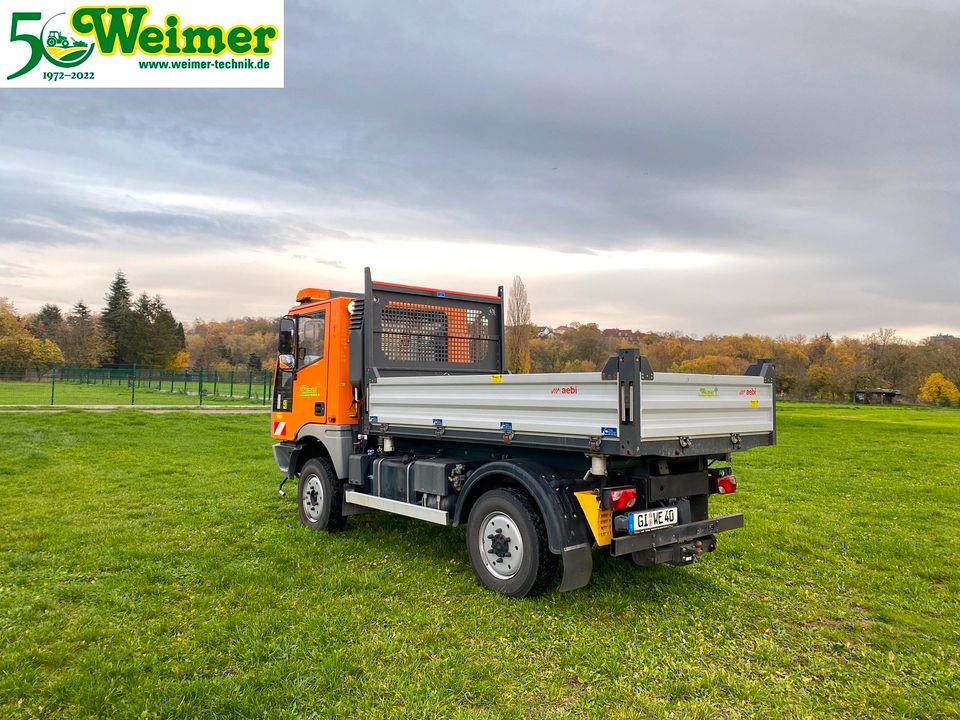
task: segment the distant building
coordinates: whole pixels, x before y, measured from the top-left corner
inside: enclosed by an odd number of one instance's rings
[[[649,334],[638,331],[626,329],[614,328],[603,329],[602,333],[604,337],[630,341],[631,342],[640,342]]]
[[[852,401],[857,404],[869,404],[890,405],[895,404],[896,400],[901,394],[900,390],[878,388],[870,389],[855,390],[851,394]]]
[[[938,333],[937,335],[931,336],[927,338],[928,341],[933,342],[952,342],[960,340],[960,339],[955,336],[948,334]]]
[[[537,337],[542,339],[555,335],[555,333],[553,329],[547,326],[539,326],[537,330]]]
[[[554,328],[553,333],[557,335],[561,335],[571,329],[571,327],[566,325],[562,325]]]

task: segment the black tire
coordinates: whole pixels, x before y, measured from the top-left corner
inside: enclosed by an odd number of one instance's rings
[[[559,557],[550,552],[544,521],[534,501],[524,492],[512,489],[494,489],[481,496],[471,510],[468,521],[467,542],[471,564],[478,581],[487,588],[512,598],[521,598],[542,594],[556,577]],[[510,559],[516,561],[519,555],[519,567],[510,567]],[[519,533],[520,543],[511,535],[515,531]],[[481,531],[485,535],[481,543]]]
[[[342,531],[346,522],[342,513],[343,501],[343,483],[337,477],[331,462],[324,458],[315,458],[305,463],[301,471],[298,483],[297,501],[300,520],[305,527],[317,531],[325,530],[332,533]]]

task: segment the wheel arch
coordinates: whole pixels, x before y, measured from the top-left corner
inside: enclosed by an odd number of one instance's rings
[[[343,425],[336,425],[330,426],[317,423],[308,423],[298,431],[296,441],[301,448],[298,455],[296,468],[297,474],[306,461],[315,457],[324,457],[331,462],[339,479],[346,479],[348,474],[348,458],[354,447],[355,433],[355,426]]]
[[[326,459],[332,463],[332,459],[329,451],[322,441],[318,438],[309,435],[298,439],[297,444],[298,447],[296,455],[291,464],[291,477],[300,475],[302,469],[307,462],[313,459]]]
[[[466,521],[473,506],[482,494],[495,488],[512,487],[523,489],[532,497],[542,515],[547,529],[550,551],[561,555],[565,547],[589,541],[586,522],[566,483],[549,468],[536,462],[524,460],[500,460],[487,463],[476,470],[469,476],[458,496],[452,524],[457,525]]]

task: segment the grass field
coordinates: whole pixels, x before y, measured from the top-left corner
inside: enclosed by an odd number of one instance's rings
[[[82,384],[77,382],[57,381],[53,387],[53,405],[130,405],[132,400],[135,405],[172,405],[199,406],[198,382],[186,383],[186,391],[182,382],[175,384],[173,392],[166,383],[161,391],[154,387],[138,387],[132,392],[125,380],[122,384]],[[22,406],[51,404],[51,381],[46,380],[39,382],[13,381],[0,381],[0,406],[7,405]],[[248,383],[237,383],[232,399],[228,394],[228,385],[218,386],[218,395],[213,396],[213,385],[205,385],[204,405],[261,404],[262,385],[259,380],[251,389],[251,398],[247,398]]]
[[[722,536],[718,551],[691,567],[642,569],[597,554],[593,582],[581,591],[512,602],[478,588],[464,550],[463,532],[380,514],[351,518],[343,535],[312,534],[300,527],[293,499],[278,497],[265,416],[116,413],[5,414],[0,429],[0,717],[122,717],[465,717],[514,718],[960,717],[960,411],[795,405],[780,409],[780,445],[736,456],[740,492],[713,502],[713,513],[745,511],[746,528]]]

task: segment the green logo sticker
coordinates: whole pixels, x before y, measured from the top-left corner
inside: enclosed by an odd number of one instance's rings
[[[699,397],[719,397],[719,387],[714,387],[710,388],[708,387],[699,387]]]
[[[206,0],[202,3],[185,3],[181,0],[159,0],[149,6],[64,5],[62,0],[32,0],[29,12],[0,13],[0,79],[17,86],[38,87],[60,80],[62,85],[79,80],[86,86],[115,87],[283,87],[283,0],[259,0],[254,4],[240,4],[226,0]]]

